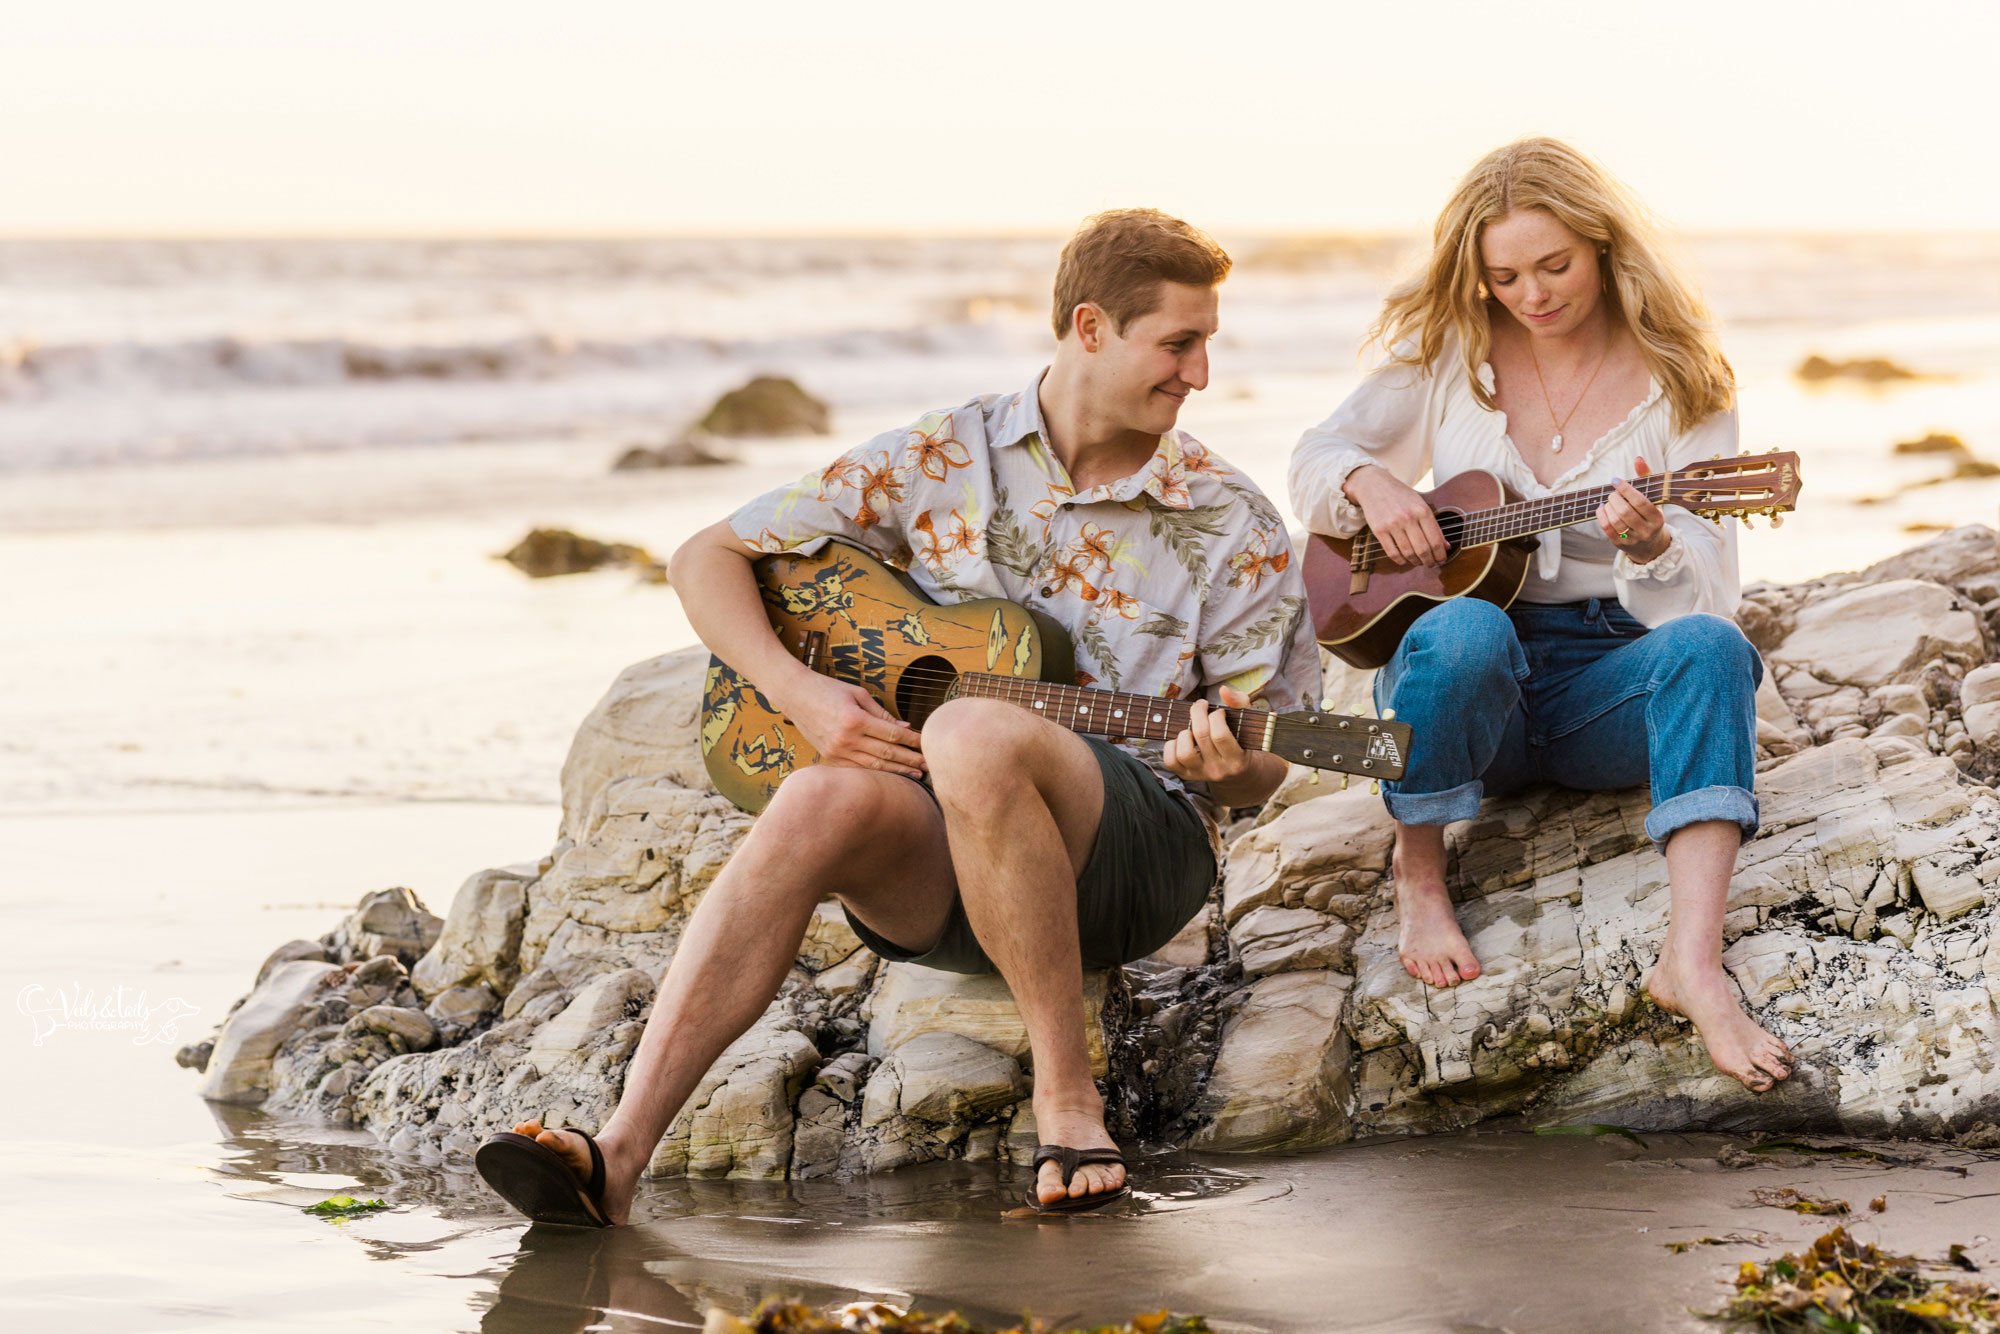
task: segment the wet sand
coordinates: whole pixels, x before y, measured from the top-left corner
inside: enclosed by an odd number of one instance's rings
[[[166,1042],[134,1044],[131,1033],[63,1030],[34,1046],[26,1016],[13,1016],[9,1110],[33,1138],[0,1140],[0,1220],[10,1257],[0,1281],[0,1325],[77,1331],[242,1329],[621,1330],[697,1327],[709,1303],[744,1312],[772,1294],[823,1304],[875,1298],[1000,1323],[1029,1310],[1052,1321],[1113,1320],[1163,1306],[1208,1314],[1219,1330],[1693,1330],[1707,1327],[1688,1312],[1719,1306],[1738,1260],[1807,1243],[1827,1222],[1750,1204],[1753,1186],[1791,1186],[1852,1201],[1868,1238],[1925,1255],[1962,1241],[1982,1266],[2000,1266],[2000,1158],[1937,1149],[1916,1165],[1778,1158],[1743,1171],[1723,1168],[1715,1136],[1553,1137],[1500,1134],[1375,1143],[1289,1159],[1171,1155],[1139,1161],[1134,1202],[1107,1216],[1062,1220],[1009,1219],[1025,1176],[989,1165],[937,1164],[854,1182],[654,1181],[642,1186],[638,1225],[603,1235],[528,1228],[462,1164],[434,1168],[394,1157],[366,1136],[203,1103]],[[202,1033],[246,988],[257,961],[281,940],[326,931],[365,889],[406,882],[440,908],[466,868],[535,851],[554,825],[548,806],[322,803],[190,812],[0,820],[0,896],[14,929],[0,946],[0,988],[116,985],[198,1007],[179,1040]],[[339,1192],[386,1199],[391,1212],[332,1224],[298,1211]],[[1732,1232],[1763,1234],[1769,1246],[1705,1247],[1674,1256],[1666,1242]]]

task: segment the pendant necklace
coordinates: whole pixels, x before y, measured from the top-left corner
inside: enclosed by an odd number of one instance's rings
[[[1544,398],[1546,408],[1556,428],[1550,443],[1551,452],[1560,454],[1564,446],[1563,430],[1588,393],[1597,375],[1607,359],[1611,340],[1607,339],[1603,352],[1577,399],[1568,412],[1558,421],[1544,380],[1532,342],[1529,346],[1531,357]]]

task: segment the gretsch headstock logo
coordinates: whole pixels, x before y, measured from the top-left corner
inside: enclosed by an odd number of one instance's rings
[[[1368,743],[1368,758],[1399,767],[1403,766],[1403,759],[1394,737],[1386,731],[1379,731],[1370,736]]]

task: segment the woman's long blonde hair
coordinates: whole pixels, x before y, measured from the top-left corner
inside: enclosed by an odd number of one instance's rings
[[[1684,431],[1734,402],[1735,376],[1720,349],[1706,304],[1667,259],[1650,216],[1628,191],[1586,156],[1559,140],[1539,137],[1520,140],[1489,153],[1461,181],[1435,223],[1432,253],[1422,272],[1392,290],[1369,334],[1397,363],[1434,367],[1441,359],[1447,334],[1456,331],[1463,368],[1476,399],[1490,410],[1495,407],[1477,372],[1489,355],[1492,300],[1483,290],[1480,240],[1485,226],[1519,209],[1541,208],[1600,249],[1599,264],[1609,275],[1605,294],[1639,342],[1642,355],[1673,406],[1677,429]]]

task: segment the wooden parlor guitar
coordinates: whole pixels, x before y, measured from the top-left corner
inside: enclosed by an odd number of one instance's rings
[[[1468,471],[1421,495],[1435,512],[1449,552],[1443,565],[1403,565],[1391,560],[1367,528],[1348,540],[1313,534],[1307,542],[1302,568],[1316,635],[1322,646],[1352,666],[1369,670],[1387,664],[1411,623],[1426,610],[1452,597],[1472,596],[1505,608],[1523,587],[1536,535],[1591,519],[1614,489],[1609,486],[1592,487],[1524,501],[1509,493],[1499,479],[1484,471]],[[1714,459],[1679,470],[1631,479],[1631,484],[1655,504],[1674,503],[1705,517],[1767,515],[1777,527],[1781,512],[1794,508],[1800,484],[1798,455],[1784,452]]]
[[[902,573],[851,546],[829,542],[816,557],[784,552],[760,557],[753,565],[768,615],[783,645],[814,670],[865,689],[887,712],[916,729],[948,698],[975,697],[1008,700],[1079,733],[1156,740],[1170,739],[1188,725],[1190,702],[1076,686],[1072,643],[1065,629],[1044,614],[1001,599],[975,599],[951,605],[934,604]],[[711,657],[701,705],[701,745],[707,769],[718,790],[745,811],[762,811],[786,774],[819,758],[810,743],[736,670]],[[1234,736],[1245,749],[1268,751],[1303,765],[1391,781],[1402,776],[1411,736],[1409,724],[1306,710],[1283,714],[1247,707],[1225,711]]]

